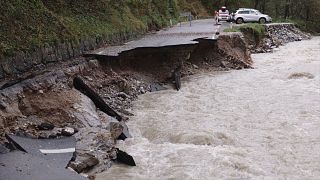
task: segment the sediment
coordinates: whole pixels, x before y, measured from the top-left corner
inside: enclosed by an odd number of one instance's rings
[[[74,161],[81,165],[83,156],[94,157],[99,163],[93,167],[83,169],[82,172],[91,175],[108,169],[116,158],[117,150],[114,145],[126,128],[125,122],[130,120],[131,113],[126,110],[131,107],[131,103],[140,95],[152,91],[152,85],[164,86],[168,87],[172,86],[172,72],[179,66],[182,78],[194,74],[212,70],[225,71],[231,69],[251,68],[253,63],[245,36],[239,33],[221,34],[217,40],[197,39],[198,43],[171,46],[138,48],[122,52],[117,56],[96,55],[90,54],[83,57],[54,66],[32,76],[25,76],[17,80],[3,83],[0,92],[0,144],[8,144],[4,134],[18,134],[33,138],[59,138],[64,136],[61,132],[63,128],[71,128],[77,131],[74,135],[77,139],[76,153],[79,158]],[[112,109],[122,118],[120,122],[111,114],[106,113],[99,109],[86,93],[82,93],[73,87],[75,77],[80,78],[89,87]],[[38,126],[43,123],[50,123],[55,127],[51,130],[40,130]]]
[[[181,73],[182,77],[205,71],[217,70],[237,69],[250,67],[252,61],[243,39],[240,34],[220,36],[217,41],[199,40],[199,43],[192,45],[181,45],[156,48],[141,48],[122,53],[117,57],[99,56],[79,58],[75,61],[64,64],[59,67],[54,67],[32,77],[27,77],[3,85],[0,91],[0,115],[1,143],[8,144],[4,134],[17,134],[33,138],[59,138],[65,136],[60,132],[67,127],[79,131],[74,135],[77,139],[77,154],[80,158],[87,154],[95,157],[100,163],[93,168],[86,169],[82,172],[89,174],[94,174],[108,169],[116,158],[115,143],[126,127],[125,123],[132,115],[127,110],[139,95],[151,91],[152,85],[171,85],[171,74],[176,67],[181,66]],[[90,98],[73,87],[75,77],[81,78],[85,84],[89,87],[112,109],[122,117],[120,122],[97,107]],[[39,126],[44,123],[49,123],[55,127],[51,130],[40,130]]]

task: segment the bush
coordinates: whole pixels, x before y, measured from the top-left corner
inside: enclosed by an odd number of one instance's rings
[[[232,28],[228,28],[223,31],[226,32],[236,32],[251,33],[255,37],[256,41],[259,41],[263,39],[265,35],[265,26],[261,24],[255,23],[251,23],[247,24],[239,26],[235,26]]]

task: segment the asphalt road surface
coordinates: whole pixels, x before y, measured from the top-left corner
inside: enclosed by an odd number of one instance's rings
[[[214,19],[204,19],[202,20],[191,21],[191,27],[189,22],[184,22],[180,24],[180,23],[172,27],[161,30],[155,33],[150,34],[146,35],[140,39],[133,41],[127,42],[126,44],[119,46],[111,46],[99,49],[94,52],[94,53],[102,55],[114,56],[118,56],[120,52],[126,51],[140,47],[158,47],[179,45],[186,44],[195,44],[199,42],[193,40],[200,38],[211,39],[215,39],[216,37],[215,35],[217,31],[223,31],[223,29],[231,26],[232,23],[222,22],[222,24],[216,25]]]

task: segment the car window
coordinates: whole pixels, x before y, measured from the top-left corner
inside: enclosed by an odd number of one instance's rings
[[[237,14],[249,14],[250,11],[241,11]]]
[[[256,14],[256,11],[250,11],[250,14]]]

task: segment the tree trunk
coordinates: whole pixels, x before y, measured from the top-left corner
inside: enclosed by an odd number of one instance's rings
[[[285,13],[284,18],[286,19],[291,15],[289,14],[290,12],[289,13],[290,7],[290,0],[286,0],[285,9]]]
[[[255,0],[254,4],[254,8],[257,9],[259,4],[259,0]]]

